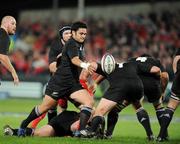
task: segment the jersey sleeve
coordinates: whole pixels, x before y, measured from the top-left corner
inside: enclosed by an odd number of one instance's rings
[[[106,77],[106,75],[102,70],[101,66],[98,62],[98,66],[96,72],[97,73],[101,75]]]
[[[50,48],[49,55],[49,64],[56,61],[57,60],[57,56],[61,53],[59,52],[62,52],[62,47],[60,47],[60,44],[59,46],[57,41],[54,41],[51,46]]]
[[[165,68],[164,67],[161,63],[160,60],[157,60],[158,65],[156,65],[160,68],[161,72],[165,72]]]
[[[7,55],[9,50],[10,40],[9,36],[8,35],[3,33],[2,31],[0,34],[0,54],[2,54]]]
[[[153,65],[146,63],[137,63],[138,67],[138,68],[139,73],[149,73],[151,69],[153,66]]]
[[[74,43],[69,43],[67,46],[67,53],[70,59],[75,58],[73,57],[79,56],[78,53],[78,46]]]

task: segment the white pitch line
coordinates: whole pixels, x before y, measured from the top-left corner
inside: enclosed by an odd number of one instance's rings
[[[10,112],[0,112],[0,117],[18,117],[16,118],[20,117],[24,117],[28,116],[28,113],[24,113]],[[119,121],[137,121],[137,120],[136,116],[132,115],[119,115]],[[151,123],[155,123],[158,122],[157,117],[153,116],[150,116],[150,121]],[[178,117],[174,116],[172,120],[172,123],[180,123],[180,117]]]
[[[0,112],[0,117],[21,117],[29,115],[27,114],[29,113],[24,113],[10,112]]]

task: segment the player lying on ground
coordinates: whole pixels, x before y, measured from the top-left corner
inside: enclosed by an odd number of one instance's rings
[[[79,129],[80,122],[79,117],[80,119],[80,113],[73,111],[69,111],[67,110],[62,112],[50,120],[51,121],[47,124],[39,128],[35,129],[27,127],[25,130],[25,136],[31,136],[48,137],[56,137],[71,136],[71,137],[75,136],[75,134]],[[5,125],[7,126],[4,126],[4,135],[11,136],[18,136],[18,129],[15,129],[9,126],[10,125]],[[104,129],[104,123],[102,123],[98,129],[97,127],[96,137],[98,138],[102,138]],[[89,123],[90,125],[90,120]],[[87,126],[88,128],[88,125]]]
[[[65,136],[73,136],[73,132],[77,130],[78,130],[79,126],[79,113],[78,113],[74,111],[64,111],[62,112],[50,120],[47,125],[42,126],[42,127],[37,129],[29,128],[27,127],[25,130],[25,135],[28,136],[36,136],[47,137],[56,136],[60,137]],[[14,129],[7,125],[5,126],[4,127],[4,135],[15,136],[19,135],[18,134],[18,129]]]

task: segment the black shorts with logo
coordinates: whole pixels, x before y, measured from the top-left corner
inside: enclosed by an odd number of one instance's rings
[[[144,93],[147,98],[148,102],[152,103],[158,101],[161,97],[161,93],[162,93],[161,89],[160,82],[159,80],[156,80],[150,77],[141,77],[141,79],[143,83],[144,89]]]
[[[68,97],[73,93],[79,90],[83,89],[83,88],[79,82],[71,81],[71,83],[66,82],[68,83],[63,82],[65,83],[58,83],[50,81],[52,82],[47,84],[49,85],[46,86],[45,94],[51,97],[56,100],[57,100],[64,97]]]
[[[112,101],[119,103],[121,103],[125,100],[126,100],[131,103],[134,102],[139,101],[143,96],[143,86],[141,80],[138,78],[122,78],[122,79],[118,84],[117,86],[111,87],[107,90],[103,97],[104,98],[105,98]]]

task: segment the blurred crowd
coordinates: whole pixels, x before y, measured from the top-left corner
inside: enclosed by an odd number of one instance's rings
[[[122,61],[126,60],[130,57],[135,57],[140,55],[144,53],[148,53],[156,58],[159,58],[166,69],[170,75],[171,81],[173,77],[172,64],[173,55],[176,49],[180,47],[180,11],[172,12],[164,11],[160,13],[149,13],[148,15],[138,14],[130,14],[122,19],[116,20],[106,20],[102,18],[98,18],[98,19],[91,17],[86,18],[85,21],[88,25],[88,37],[86,41],[85,47],[87,55],[87,60],[99,60],[105,52],[109,52],[113,54],[118,61]],[[58,31],[50,20],[44,22],[40,21],[32,22],[27,19],[17,25],[16,35],[12,38],[13,40],[11,47],[13,47],[10,52],[10,57],[12,62],[16,69],[19,74],[30,75],[45,75],[49,74],[48,65],[48,55],[49,49],[53,40],[58,37]],[[71,22],[64,21],[59,21],[59,29],[64,25],[71,24]],[[8,72],[1,67],[1,73],[5,74]]]

